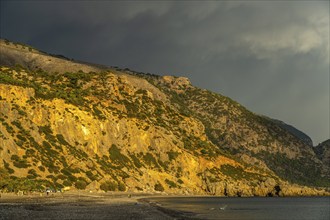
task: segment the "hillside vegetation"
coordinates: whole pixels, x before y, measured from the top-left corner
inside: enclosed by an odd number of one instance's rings
[[[6,41],[1,41],[0,96],[0,177],[0,186],[4,191],[27,190],[41,190],[47,187],[58,188],[69,188],[112,191],[123,191],[166,192],[180,194],[206,194],[236,196],[317,195],[326,194],[325,190],[313,188],[329,186],[329,167],[316,155],[311,146],[270,119],[252,113],[231,99],[212,92],[194,87],[186,77],[159,76],[77,62],[61,56],[52,56],[26,46]]]

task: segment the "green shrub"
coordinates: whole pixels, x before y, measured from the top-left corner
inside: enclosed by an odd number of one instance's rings
[[[26,176],[28,179],[35,179],[36,177],[36,176],[29,174]]]
[[[28,156],[29,157],[34,156],[35,150],[31,149],[27,149],[25,153],[27,157]]]
[[[17,138],[24,142],[26,141],[26,138],[19,134],[18,133]]]
[[[82,190],[86,188],[87,184],[86,182],[82,180],[78,180],[75,184],[75,186],[77,189],[81,189]]]
[[[65,146],[71,145],[65,140],[65,139],[62,134],[58,134],[56,135],[58,142],[59,140],[59,143]]]
[[[137,158],[134,154],[130,154],[131,160],[132,158],[134,165],[138,168],[140,168],[144,165],[140,162],[139,158]]]
[[[177,186],[173,181],[166,179],[165,178],[165,182],[169,185],[169,188],[177,188]]]
[[[161,183],[157,183],[156,185],[155,183],[154,189],[157,191],[163,192],[164,190],[164,188]]]
[[[28,174],[30,174],[36,177],[38,176],[37,172],[33,169],[30,169],[28,172]]]
[[[66,180],[68,178],[66,176],[62,174],[58,174],[57,177],[57,178],[62,180]]]
[[[17,155],[12,155],[11,158],[11,160],[18,161],[20,160],[19,156]]]
[[[140,187],[136,186],[135,188],[139,191],[143,191],[144,190]]]
[[[100,189],[106,192],[109,191],[115,191],[117,188],[117,184],[113,182],[109,181],[107,181],[105,182],[100,185]]]
[[[93,107],[93,111],[94,115],[98,117],[98,119],[103,120],[107,118],[103,115],[102,111],[101,111],[97,108],[98,107],[94,105]]]
[[[124,183],[120,182],[118,185],[118,190],[121,191],[126,191],[126,185]]]
[[[7,170],[8,169],[5,169],[1,167],[0,168],[0,178],[1,176],[0,182],[2,178],[3,179],[5,179],[9,178],[9,174]],[[0,187],[1,189],[1,184]]]
[[[207,150],[203,149],[200,151],[200,152],[205,155],[206,153],[207,155]]]
[[[4,166],[6,170],[7,170],[9,174],[13,174],[14,172],[14,170],[10,168],[9,163],[7,163],[7,162],[3,160]]]
[[[168,152],[167,152],[169,160],[171,161],[176,159],[178,157],[179,153],[178,152],[170,151]]]
[[[9,178],[5,176],[4,178],[0,178],[0,188],[5,191],[10,192],[16,192],[20,190],[25,191],[39,191],[44,189],[43,185],[48,185],[49,183],[48,181],[42,180],[25,178],[11,177]],[[31,177],[33,177],[32,174]],[[1,175],[1,171],[0,173]]]
[[[43,172],[45,171],[45,168],[42,166],[38,166],[39,170]]]
[[[20,109],[18,109],[18,113],[23,116],[27,116],[27,113],[24,111]]]
[[[97,180],[97,176],[92,173],[91,171],[87,171],[86,174],[88,178],[92,181]]]
[[[53,133],[50,126],[48,125],[46,126],[39,126],[39,132],[43,133],[47,135],[48,134],[52,134]]]
[[[64,186],[72,186],[72,182],[69,180],[64,180],[63,183]]]
[[[111,160],[112,161],[116,163],[121,166],[124,166],[130,163],[130,160],[125,155],[121,153],[119,148],[114,144],[112,144],[111,148],[109,150],[109,157]]]
[[[68,175],[68,179],[72,182],[75,182],[77,179],[75,176],[71,175],[69,177]]]
[[[150,166],[154,165],[154,167],[159,167],[159,166],[156,160],[153,156],[153,155],[148,152],[148,153],[143,156],[143,158],[146,164]]]
[[[12,126],[11,126],[6,122],[3,121],[2,123],[6,128],[7,132],[11,134],[14,134],[14,130]]]
[[[21,130],[23,130],[23,128],[20,122],[16,120],[11,123]]]
[[[244,172],[242,168],[240,167],[235,167],[231,165],[227,164],[220,166],[220,168],[221,172],[225,175],[230,176],[241,176],[242,172]]]
[[[26,160],[27,159],[22,159],[20,158],[16,155],[12,155],[12,160],[14,160],[13,163],[14,166],[20,168],[26,168],[30,166]]]

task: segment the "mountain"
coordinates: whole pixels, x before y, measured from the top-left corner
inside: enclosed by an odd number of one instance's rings
[[[308,135],[301,131],[291,125],[289,125],[282,121],[274,119],[271,119],[282,128],[286,130],[301,140],[305,143],[310,146],[313,146],[313,144],[312,140]]]
[[[330,139],[327,140],[317,145],[314,149],[315,152],[318,158],[325,164],[330,164]]]
[[[230,98],[193,86],[188,78],[171,76],[159,76],[80,62],[57,55],[51,55],[25,45],[1,40],[0,103],[0,157],[0,188],[9,191],[20,189],[25,190],[35,190],[47,187],[98,190],[144,191],[149,192],[162,191],[179,194],[206,194],[235,196],[320,195],[329,193],[326,188],[313,188],[329,186],[329,167],[318,158],[312,147],[300,138],[270,119],[254,114]]]

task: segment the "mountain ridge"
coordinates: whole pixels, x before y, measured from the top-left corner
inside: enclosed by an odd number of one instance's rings
[[[160,76],[139,73],[125,69],[90,66],[43,54],[31,60],[32,56],[27,46],[1,41],[1,73],[0,78],[1,94],[1,122],[0,129],[3,146],[0,150],[2,173],[9,185],[20,188],[22,184],[33,180],[39,183],[33,187],[43,187],[48,184],[54,187],[90,188],[96,190],[163,191],[182,194],[208,194],[233,196],[270,195],[310,195],[327,193],[319,191],[312,186],[329,186],[326,180],[328,168],[316,155],[309,145],[272,121],[254,114],[230,98],[194,87],[186,77]]]

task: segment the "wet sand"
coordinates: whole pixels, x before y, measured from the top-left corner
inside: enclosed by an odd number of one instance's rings
[[[0,219],[7,220],[25,219],[23,220],[36,219],[98,219],[153,219],[159,220],[178,219],[195,219],[192,213],[187,213],[166,209],[160,206],[161,204],[150,202],[145,198],[155,196],[150,194],[131,194],[131,196],[126,193],[91,193],[81,192],[69,193],[55,193],[47,196],[43,193],[41,197],[39,194],[19,196],[12,194],[2,194],[0,201]]]

